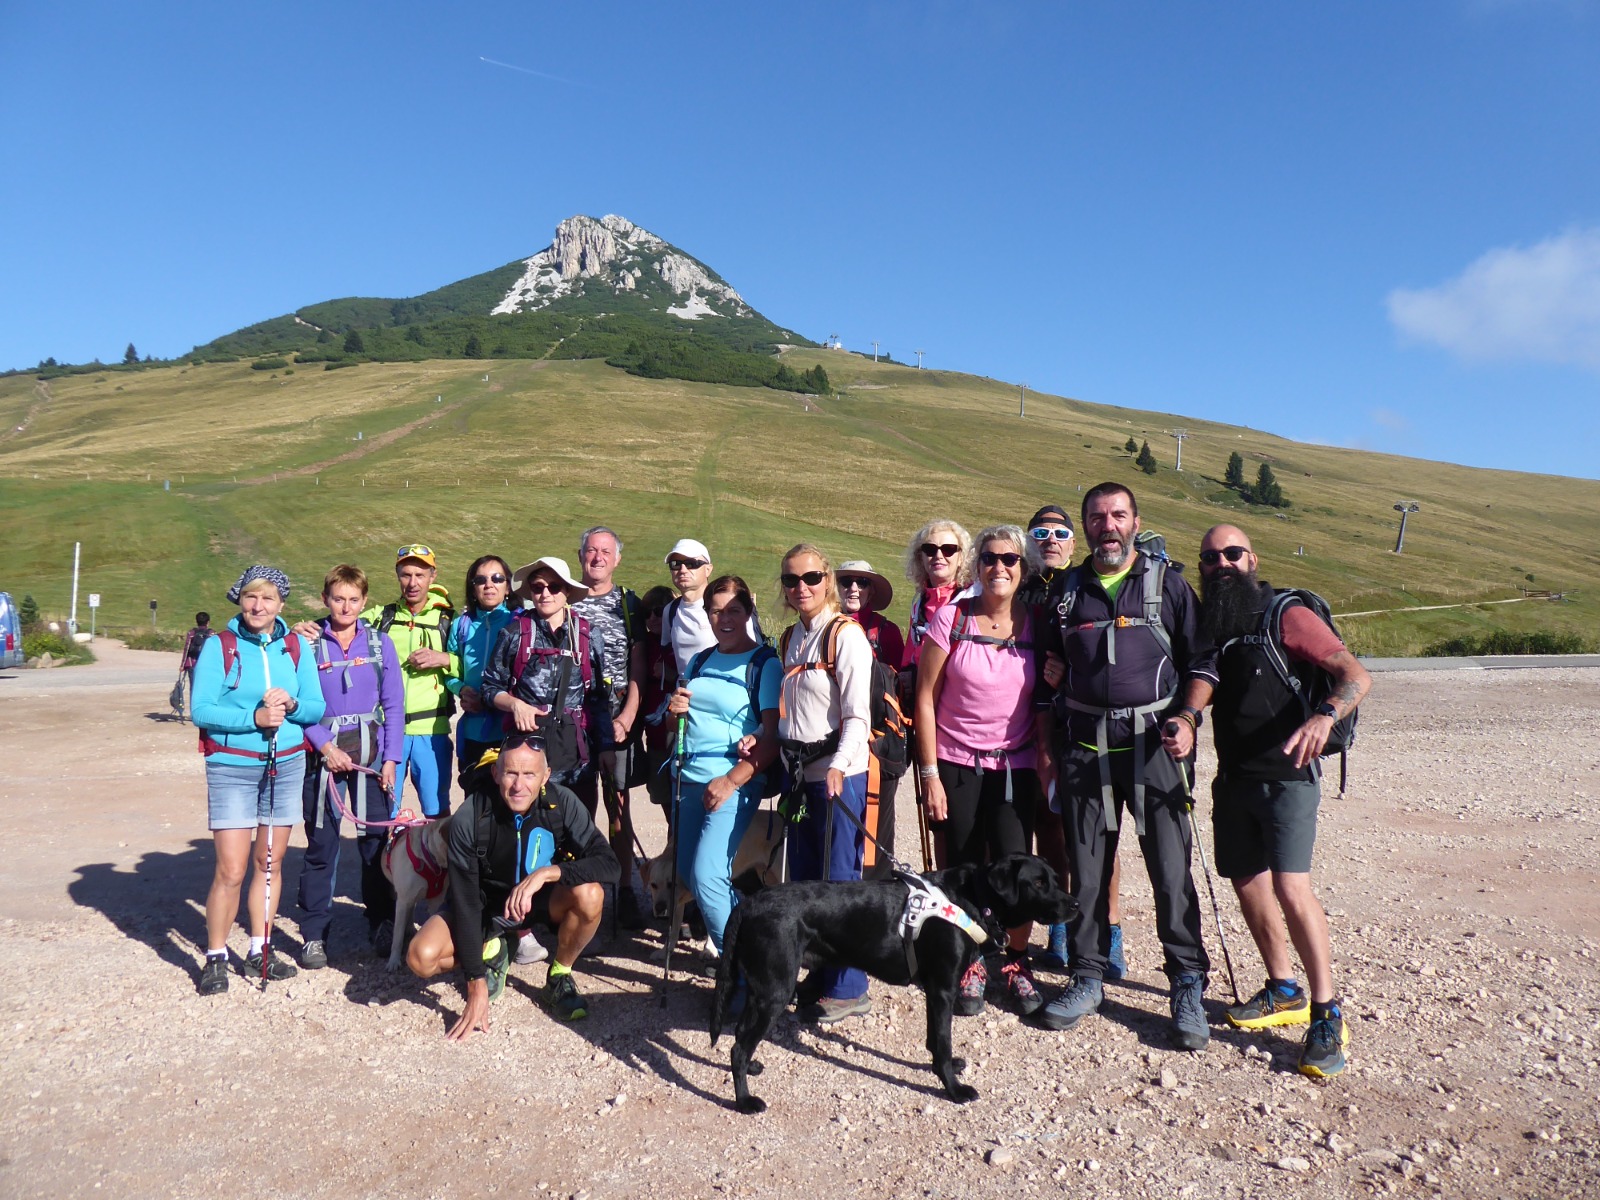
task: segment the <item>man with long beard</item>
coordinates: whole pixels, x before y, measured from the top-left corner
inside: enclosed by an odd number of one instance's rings
[[[1213,828],[1218,872],[1231,881],[1268,973],[1267,985],[1249,1000],[1226,1010],[1227,1021],[1236,1028],[1253,1029],[1310,1023],[1299,1070],[1320,1078],[1343,1071],[1348,1033],[1333,986],[1328,919],[1311,888],[1310,870],[1320,796],[1318,759],[1335,724],[1356,707],[1371,687],[1371,678],[1328,625],[1301,601],[1292,601],[1281,611],[1281,650],[1302,685],[1298,692],[1282,681],[1262,641],[1263,618],[1276,593],[1257,577],[1258,561],[1244,532],[1221,524],[1205,533],[1199,554],[1202,589],[1201,629],[1219,648],[1217,685],[1212,700],[1218,772],[1213,788]],[[1308,714],[1305,696],[1314,667],[1333,677],[1329,698]],[[1284,925],[1308,975],[1310,997],[1296,984],[1284,936]],[[1176,735],[1165,740],[1174,754],[1192,745],[1194,732],[1179,722]]]

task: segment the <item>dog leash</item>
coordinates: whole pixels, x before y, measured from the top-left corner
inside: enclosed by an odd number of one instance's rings
[[[325,789],[336,813],[342,818],[348,818],[355,824],[371,827],[401,829],[430,823],[427,817],[406,818],[402,817],[388,820],[374,821],[357,816],[345,806],[335,782],[335,772],[326,771]],[[393,795],[389,788],[383,785],[381,774],[368,767],[358,766],[337,774],[364,774],[377,778],[387,800],[393,804]]]

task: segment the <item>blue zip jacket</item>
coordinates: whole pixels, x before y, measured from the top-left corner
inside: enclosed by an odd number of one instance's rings
[[[482,690],[482,674],[500,633],[514,618],[512,610],[503,602],[492,610],[460,614],[452,624],[446,647],[447,652],[458,657],[460,662],[460,674],[445,681],[449,690],[458,696],[464,686]],[[457,725],[457,734],[467,740],[479,742],[499,741],[502,735],[502,715],[497,709],[479,713],[463,713]]]
[[[227,679],[223,677],[222,638],[214,637],[206,640],[195,668],[192,697],[192,718],[202,733],[202,750],[208,760],[240,765],[265,758],[269,743],[266,733],[256,726],[253,717],[268,686],[283,688],[297,703],[277,735],[276,754],[281,759],[304,751],[304,727],[316,724],[324,714],[325,706],[312,649],[301,641],[298,669],[289,655],[286,638],[293,637],[282,617],[277,617],[266,641],[244,629],[237,615],[226,627],[237,637],[238,654]]]

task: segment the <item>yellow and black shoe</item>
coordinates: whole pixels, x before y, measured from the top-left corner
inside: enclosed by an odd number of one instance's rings
[[[1225,1011],[1225,1018],[1232,1027],[1242,1029],[1259,1029],[1271,1027],[1307,1024],[1310,1019],[1310,1001],[1304,990],[1297,985],[1287,995],[1269,980],[1268,985],[1242,1004],[1228,1007]]]
[[[503,993],[510,959],[509,945],[504,937],[495,936],[485,941],[483,955],[485,964],[489,999],[492,1003]]]
[[[587,1016],[587,1006],[577,987],[570,970],[565,970],[559,973],[551,972],[542,993],[542,1001],[558,1019],[569,1021],[581,1020]]]
[[[1327,1015],[1312,1022],[1302,1051],[1299,1067],[1300,1073],[1316,1078],[1330,1078],[1342,1072],[1347,1065],[1344,1050],[1350,1039],[1348,1027],[1337,1007],[1332,1007]]]

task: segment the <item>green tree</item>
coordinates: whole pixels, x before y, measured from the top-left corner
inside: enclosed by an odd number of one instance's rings
[[[481,358],[483,354],[482,342],[478,334],[475,332],[470,334],[463,350],[463,356],[469,358]]]
[[[20,622],[25,629],[38,624],[40,620],[39,608],[35,599],[31,594],[25,594],[21,603],[19,611]]]
[[[1134,438],[1130,436],[1124,446],[1125,451],[1131,455],[1136,455],[1139,450],[1139,444]]]
[[[344,353],[357,354],[365,353],[365,345],[359,330],[352,329],[344,339],[343,347]]]
[[[1139,449],[1135,462],[1144,473],[1152,475],[1156,473],[1157,469],[1156,461],[1146,440]]]
[[[1231,453],[1226,466],[1224,481],[1230,487],[1242,489],[1245,485],[1242,456],[1236,451]]]
[[[1251,490],[1251,498],[1254,503],[1275,507],[1282,507],[1286,505],[1281,486],[1277,482],[1269,465],[1264,462],[1260,464],[1256,481]]]
[[[127,346],[122,360],[124,364],[135,364],[139,362],[139,356],[134,344],[131,341]]]

